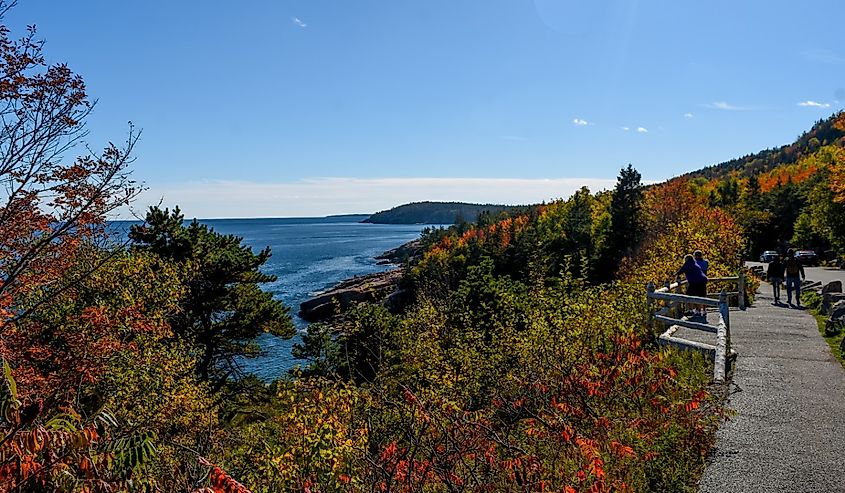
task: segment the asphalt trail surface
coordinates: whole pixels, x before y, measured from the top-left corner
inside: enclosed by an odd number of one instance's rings
[[[731,311],[732,344],[739,355],[727,405],[737,413],[720,427],[710,463],[699,484],[700,492],[845,492],[845,369],[836,361],[819,333],[815,320],[808,312],[799,309],[772,305],[771,286],[763,282],[753,306],[744,311]],[[808,269],[807,278],[814,279],[812,272],[817,269]],[[836,278],[843,277],[839,271],[830,274]]]

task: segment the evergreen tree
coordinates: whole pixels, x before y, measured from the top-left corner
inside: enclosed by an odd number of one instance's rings
[[[611,198],[610,211],[610,230],[602,251],[596,276],[598,280],[606,282],[614,279],[621,257],[630,257],[642,238],[642,189],[640,173],[630,164],[621,170]]]
[[[172,212],[151,206],[144,225],[132,227],[129,236],[137,249],[149,251],[178,265],[185,292],[180,301],[180,312],[172,316],[170,322],[173,332],[198,348],[197,372],[200,380],[211,383],[213,390],[221,389],[231,377],[239,374],[238,357],[256,357],[261,352],[252,340],[263,332],[286,338],[292,337],[295,332],[286,307],[269,293],[260,289],[259,284],[275,281],[276,277],[262,273],[259,269],[271,255],[268,247],[254,255],[250,247],[243,245],[241,237],[220,234],[195,220],[185,227],[183,216],[177,206]]]
[[[626,256],[630,256],[642,237],[641,211],[642,193],[641,174],[629,164],[626,168],[621,170],[614,191],[611,203],[611,222],[614,248],[618,252],[622,252]]]
[[[746,206],[750,208],[759,208],[761,191],[758,176],[757,174],[752,174],[748,179],[745,191],[745,198]]]

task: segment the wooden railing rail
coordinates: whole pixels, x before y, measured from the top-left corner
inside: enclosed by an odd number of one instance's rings
[[[650,322],[663,324],[668,328],[657,338],[660,344],[701,352],[714,360],[713,380],[718,383],[724,383],[730,372],[730,368],[738,354],[731,349],[730,326],[729,297],[738,296],[737,304],[741,310],[745,310],[745,278],[741,269],[737,276],[713,278],[709,279],[710,282],[721,282],[736,283],[738,291],[730,292],[723,288],[719,293],[708,293],[706,297],[690,296],[680,293],[687,281],[665,282],[663,288],[656,288],[653,282],[647,284],[647,301],[649,306]],[[688,319],[681,310],[684,305],[701,305],[709,307],[718,307],[719,322],[715,325]],[[690,340],[674,335],[680,328],[685,328],[715,334],[714,344],[709,344]],[[656,306],[658,302],[662,302],[662,306]]]

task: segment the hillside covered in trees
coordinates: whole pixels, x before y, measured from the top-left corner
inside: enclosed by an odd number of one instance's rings
[[[514,212],[525,209],[525,207],[488,204],[476,204],[457,202],[431,202],[427,201],[406,204],[373,214],[361,222],[380,224],[442,224],[447,225],[465,222],[477,222],[481,215],[494,217],[503,212]]]
[[[845,159],[845,113],[839,112],[817,124],[792,144],[693,172],[675,180],[687,183],[691,193],[706,198],[708,206],[722,208],[737,218],[747,242],[745,254],[750,258],[755,258],[764,250],[778,249],[784,251],[789,247],[812,249],[822,252],[832,250],[841,253],[845,250],[845,214],[841,195],[845,181],[842,164]]]
[[[622,168],[614,190],[595,193],[584,187],[566,200],[479,216],[478,220],[425,231],[422,255],[406,266],[403,284],[410,301],[398,314],[374,304],[359,304],[334,325],[312,324],[295,349],[303,366],[270,385],[242,373],[239,362],[261,353],[253,339],[260,334],[295,336],[288,309],[261,287],[275,279],[261,270],[271,251],[253,251],[238,238],[194,222],[186,224],[180,209],[150,208],[143,224],[133,226],[127,243],[116,243],[105,227],[109,212],[132,201],[140,189],[129,174],[137,133],[130,127],[124,144],[95,152],[80,144],[92,103],[81,78],[64,65],[48,65],[32,31],[15,41],[0,29],[0,112],[4,120],[0,134],[0,322],[0,492],[81,491],[188,491],[197,492],[358,491],[693,491],[725,409],[710,382],[713,364],[699,355],[659,346],[647,318],[643,285],[673,277],[685,252],[704,250],[714,277],[736,273],[742,255],[776,241],[841,247],[845,178],[843,147],[831,139],[845,130],[843,115],[832,117],[826,142],[758,172],[683,177],[644,189],[633,166]]]
[[[805,132],[793,143],[762,151],[687,173],[682,176],[692,178],[703,177],[709,180],[723,178],[730,176],[749,177],[766,173],[780,166],[792,164],[826,146],[845,147],[845,133],[837,122],[842,119],[837,113],[830,117],[819,121],[809,130]]]

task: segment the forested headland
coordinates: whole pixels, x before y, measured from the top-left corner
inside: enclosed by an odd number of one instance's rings
[[[427,201],[405,204],[374,214],[361,222],[379,224],[433,224],[446,225],[472,222],[476,222],[480,219],[495,217],[501,213],[513,213],[526,210],[526,206],[514,206],[490,204],[477,204],[458,202],[433,202]]]
[[[422,254],[408,265],[403,283],[411,299],[404,311],[394,315],[377,305],[359,304],[333,325],[312,324],[295,351],[303,365],[288,377],[268,385],[242,373],[238,361],[260,353],[253,340],[261,333],[294,336],[289,310],[261,287],[274,279],[260,270],[272,251],[252,251],[239,237],[222,235],[196,221],[186,224],[180,209],[153,207],[122,244],[107,235],[106,217],[139,193],[130,168],[138,134],[131,126],[123,143],[96,152],[80,144],[93,103],[81,78],[64,65],[48,65],[33,30],[17,40],[0,29],[0,93],[3,122],[0,133],[0,305],[0,491],[322,491],[693,491],[725,409],[710,380],[712,363],[698,355],[659,347],[647,322],[644,285],[673,277],[684,253],[700,248],[709,259],[712,276],[735,275],[743,257],[778,244],[842,251],[845,246],[842,209],[845,205],[845,114],[821,122],[795,145],[645,188],[634,166],[623,167],[613,190],[594,193],[584,187],[567,199],[425,231]]]

